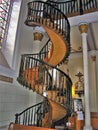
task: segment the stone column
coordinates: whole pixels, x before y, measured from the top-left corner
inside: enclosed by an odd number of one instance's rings
[[[82,40],[83,52],[83,58],[84,72],[84,92],[85,106],[85,123],[84,130],[92,130],[90,118],[90,112],[89,97],[89,77],[88,62],[88,58],[87,43],[87,37],[88,25],[84,23],[80,25],[79,24],[79,29],[82,36]]]
[[[96,55],[92,55],[91,57],[92,61],[92,91],[91,89],[92,95],[92,99],[93,111],[97,111],[97,89],[96,85],[97,87],[96,80]]]

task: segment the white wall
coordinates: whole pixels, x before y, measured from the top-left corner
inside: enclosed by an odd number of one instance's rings
[[[90,93],[89,97],[90,101],[90,111],[94,112],[97,111],[98,113],[98,51],[95,51],[95,53],[89,52],[88,54],[89,62],[88,66],[89,64],[88,68],[89,66],[89,85]],[[69,59],[68,64],[62,64],[64,65],[60,66],[60,69],[64,71],[65,73],[69,72],[69,75],[71,78],[74,86],[75,84],[78,80],[78,79],[75,75],[79,72],[84,73],[83,70],[83,58],[82,54],[78,53],[76,54],[71,54],[69,57]],[[96,57],[95,61],[93,61],[92,56],[95,55]],[[78,97],[79,99],[78,95],[75,95],[77,99]],[[68,70],[70,71],[67,71]],[[83,100],[83,97],[82,98]]]
[[[22,111],[28,107],[33,105],[36,104],[36,93],[33,93],[31,89],[31,91],[20,85],[19,84],[19,83],[15,81],[12,83],[8,83],[0,81],[0,130],[7,130],[8,126],[11,123],[9,122],[14,122],[15,120],[15,114],[18,113],[22,112]],[[38,104],[41,100],[42,102],[42,99],[39,95],[37,98],[37,102]]]
[[[9,83],[1,82],[0,80],[0,130],[1,130],[1,127],[4,126],[9,125],[9,123],[14,121],[15,119],[15,115],[14,117],[15,113],[17,113],[23,111],[24,109],[28,107],[29,103],[29,90],[22,87],[17,83],[16,84],[16,80],[14,83]]]
[[[83,57],[81,53],[76,53],[78,54],[71,54],[69,57],[69,59],[68,64],[64,64],[59,68],[62,70],[67,74],[68,73],[67,69],[68,71],[69,69],[69,75],[72,80],[73,84],[79,79],[75,76],[78,72],[84,73],[83,72]]]

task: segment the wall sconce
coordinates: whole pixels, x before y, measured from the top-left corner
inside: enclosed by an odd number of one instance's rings
[[[78,80],[75,84],[75,93],[79,95],[80,97],[82,93],[83,95],[84,91],[84,87],[83,74],[80,72],[75,75],[76,76],[78,77]]]
[[[43,38],[45,31],[42,27],[38,26],[37,25],[34,29],[33,33],[34,32],[33,34],[34,36],[34,42],[41,42]]]

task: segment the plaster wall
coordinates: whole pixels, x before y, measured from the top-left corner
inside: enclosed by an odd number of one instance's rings
[[[15,120],[15,114],[20,112],[24,110],[24,109],[28,107],[29,103],[29,90],[22,87],[15,81],[12,83],[8,83],[0,81],[0,130],[7,127],[8,126],[10,122],[14,122]]]

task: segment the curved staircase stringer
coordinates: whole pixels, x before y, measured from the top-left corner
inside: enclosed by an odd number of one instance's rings
[[[50,40],[51,38],[52,44],[52,48],[53,46],[52,50],[52,54],[49,60],[48,59],[48,64],[55,66],[59,64],[64,58],[66,54],[67,50],[67,48],[65,42],[61,36],[57,33],[51,29],[45,26],[42,27],[46,30],[46,31],[49,36]]]
[[[67,113],[67,112],[66,108],[62,105],[61,105],[58,103],[54,101],[50,100],[49,101],[52,108],[52,121],[55,122],[65,117]]]

